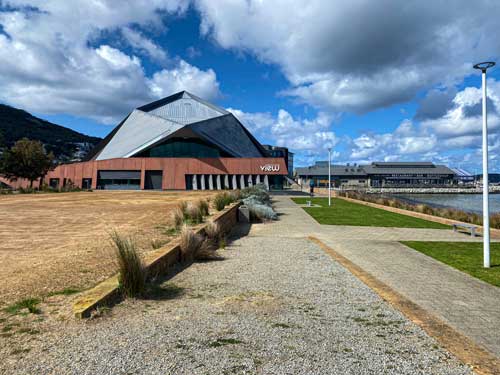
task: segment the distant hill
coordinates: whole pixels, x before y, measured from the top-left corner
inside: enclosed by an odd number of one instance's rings
[[[95,145],[101,141],[101,138],[89,136],[85,135],[59,125],[57,125],[33,116],[26,111],[14,108],[0,103],[0,147],[11,147],[18,140],[25,137],[29,139],[42,141],[48,153],[52,151],[57,159],[61,161],[81,160]]]

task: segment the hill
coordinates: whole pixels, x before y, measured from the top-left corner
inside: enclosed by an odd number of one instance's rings
[[[0,147],[11,147],[18,140],[25,137],[29,139],[42,141],[48,153],[51,150],[59,161],[80,160],[102,139],[100,138],[85,135],[59,125],[54,124],[36,117],[23,110],[17,109],[0,103]]]

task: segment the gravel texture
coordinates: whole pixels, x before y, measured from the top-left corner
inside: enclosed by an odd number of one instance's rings
[[[222,252],[225,260],[194,264],[162,285],[164,292],[156,300],[129,300],[114,308],[109,315],[87,322],[74,322],[67,324],[64,330],[45,335],[29,352],[0,360],[0,372],[14,374],[341,374],[471,374],[471,370],[441,348],[417,326],[410,322],[315,245],[306,239],[251,235],[237,240]]]

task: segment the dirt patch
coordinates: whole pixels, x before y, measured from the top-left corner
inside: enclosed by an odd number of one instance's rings
[[[0,272],[2,279],[0,286],[0,307],[30,296],[43,296],[66,288],[85,289],[113,274],[115,270],[112,249],[108,234],[113,230],[135,237],[142,252],[147,252],[160,245],[167,243],[172,236],[168,229],[170,225],[170,210],[181,200],[193,200],[210,196],[211,192],[150,192],[140,191],[126,192],[96,191],[94,192],[0,196],[0,210],[2,217],[0,225]]]

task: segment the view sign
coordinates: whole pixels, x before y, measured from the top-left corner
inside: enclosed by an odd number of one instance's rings
[[[260,166],[261,171],[266,172],[278,172],[280,169],[280,165],[278,164],[266,164]]]

